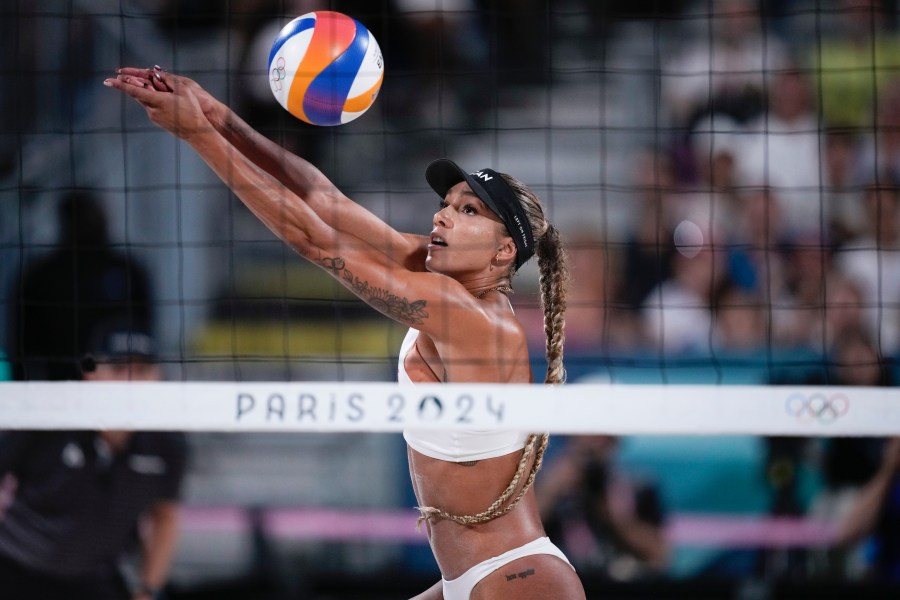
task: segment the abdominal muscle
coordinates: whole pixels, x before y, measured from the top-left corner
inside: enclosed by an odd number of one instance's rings
[[[521,450],[504,456],[468,463],[455,463],[432,458],[408,448],[408,457],[412,484],[420,506],[433,506],[455,515],[472,515],[482,512],[498,498],[511,480],[521,457]],[[472,566],[544,535],[536,505],[533,489],[530,489],[516,507],[504,516],[472,526],[466,526],[435,516],[425,522],[432,550],[445,580],[451,580],[461,575]]]

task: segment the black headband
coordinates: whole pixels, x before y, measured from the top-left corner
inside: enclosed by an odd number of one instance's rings
[[[516,263],[517,270],[534,255],[534,239],[532,230],[526,214],[516,194],[501,175],[492,169],[486,168],[467,174],[453,162],[448,159],[437,159],[429,164],[426,169],[425,178],[434,191],[444,198],[449,190],[455,185],[463,181],[467,182],[472,190],[504,223],[517,248]]]

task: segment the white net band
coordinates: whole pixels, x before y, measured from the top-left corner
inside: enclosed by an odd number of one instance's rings
[[[410,386],[389,383],[349,382],[169,382],[139,383],[28,382],[0,384],[0,429],[120,429],[200,431],[248,431],[399,432],[405,429],[501,429],[569,434],[603,434],[853,436],[883,436],[900,434],[900,399],[895,388],[868,387],[572,384],[561,386],[510,384],[443,384]]]

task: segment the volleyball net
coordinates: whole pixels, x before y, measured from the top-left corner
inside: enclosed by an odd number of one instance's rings
[[[430,7],[413,2],[333,3],[330,8],[354,14],[382,41],[390,67],[384,92],[365,119],[337,128],[308,127],[275,105],[263,71],[270,38],[293,15],[287,2],[272,1],[251,14],[236,6],[153,7],[124,0],[116,10],[89,0],[76,0],[65,8],[16,2],[3,7],[10,51],[3,54],[4,156],[0,233],[4,351],[27,379],[72,379],[91,322],[119,312],[156,333],[168,378],[181,381],[391,381],[402,334],[322,273],[295,257],[245,210],[189,150],[150,125],[140,109],[97,83],[121,64],[160,65],[195,78],[264,133],[319,165],[348,195],[404,231],[428,231],[433,196],[421,174],[432,156],[449,155],[468,168],[486,164],[519,175],[543,198],[552,221],[563,231],[572,263],[567,335],[568,378],[642,384],[875,385],[894,382],[900,338],[895,175],[896,10],[890,2],[871,7],[690,2],[626,9],[581,2],[528,2],[515,13],[458,0]],[[542,330],[534,265],[517,275],[512,301],[527,330],[539,380]],[[118,259],[128,264],[109,296],[103,296],[103,270]],[[31,42],[42,31],[55,31],[52,45]],[[42,260],[45,274],[26,278]]]
[[[503,429],[571,434],[650,435],[884,436],[897,434],[900,412],[895,389],[868,387],[756,386],[572,384],[561,386],[510,384],[438,384],[407,386],[385,383],[270,382],[54,383],[4,383],[5,402],[0,407],[0,421],[9,429],[122,429],[145,430],[317,432],[400,432],[406,429]]]

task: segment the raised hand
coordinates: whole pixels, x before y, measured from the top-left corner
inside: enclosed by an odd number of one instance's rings
[[[119,76],[130,76],[142,83],[146,82],[149,88],[165,92],[172,92],[175,85],[179,85],[194,95],[207,118],[210,122],[215,124],[224,117],[228,110],[225,106],[195,81],[193,79],[168,72],[157,65],[151,68],[141,68],[123,67],[118,72]]]
[[[158,68],[146,69],[124,68],[117,71],[117,76],[103,81],[104,85],[115,88],[129,96],[143,106],[152,122],[180,138],[186,139],[198,133],[209,130],[212,126],[207,111],[214,116],[218,102],[191,79],[173,76]]]

